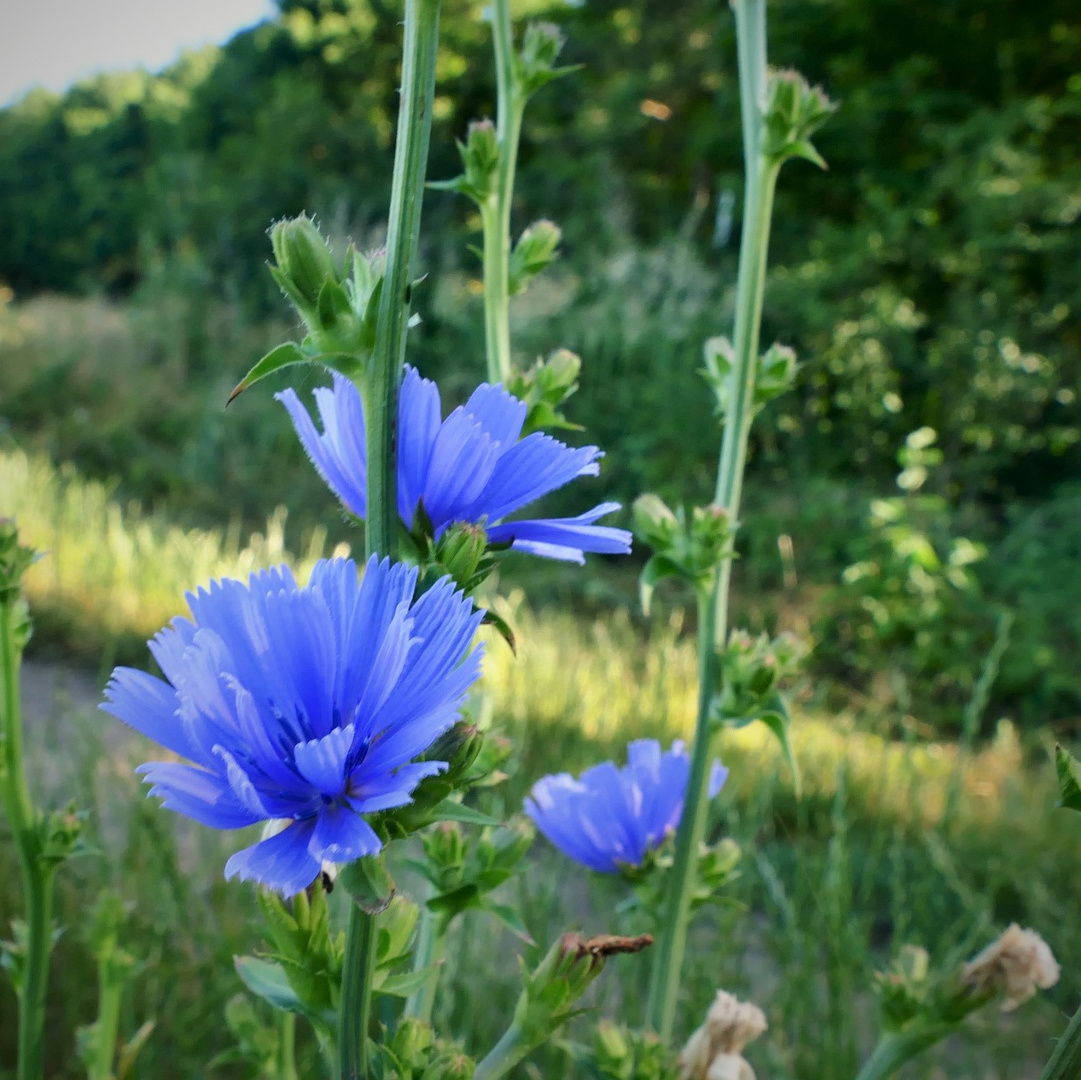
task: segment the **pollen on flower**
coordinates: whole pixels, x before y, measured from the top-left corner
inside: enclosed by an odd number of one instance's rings
[[[1012,1011],[1033,996],[1037,989],[1048,989],[1056,984],[1060,975],[1060,968],[1049,947],[1039,934],[1029,929],[1023,929],[1014,923],[996,940],[965,965],[962,971],[962,981],[977,994],[1000,991],[1004,993],[1003,1011]]]

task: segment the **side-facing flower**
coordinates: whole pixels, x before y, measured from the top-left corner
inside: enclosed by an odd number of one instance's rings
[[[620,554],[630,552],[630,532],[594,523],[619,508],[619,503],[605,502],[574,518],[504,519],[580,476],[598,474],[601,453],[597,447],[571,448],[551,436],[536,432],[520,438],[528,407],[499,385],[481,384],[465,405],[455,409],[442,421],[438,387],[408,367],[400,392],[399,427],[398,510],[405,527],[412,530],[419,511],[431,522],[437,540],[451,524],[482,525],[489,541],[548,558],[582,562],[584,552]],[[316,389],[315,396],[324,431],[320,433],[293,389],[277,395],[289,412],[299,436],[316,469],[350,512],[363,519],[366,512],[366,461],[363,406],[360,393],[348,379],[335,373],[333,387]]]
[[[408,804],[419,781],[445,768],[444,762],[414,760],[455,723],[466,693],[479,674],[480,649],[471,647],[481,616],[447,578],[414,600],[416,569],[371,558],[361,579],[352,560],[317,562],[307,587],[299,587],[287,567],[252,574],[248,583],[225,579],[187,596],[192,618],[177,618],[149,644],[167,682],[129,667],[114,670],[102,708],[189,762],[150,762],[139,769],[165,806],[208,826],[230,830],[263,821],[285,822],[284,827],[230,858],[225,876],[253,879],[289,897],[313,882],[324,863],[344,863],[378,852],[383,844],[364,816]]]
[[[658,847],[678,826],[682,814],[690,764],[683,742],[677,740],[665,754],[656,740],[638,740],[628,744],[628,763],[622,770],[609,761],[587,769],[578,780],[566,773],[545,776],[534,785],[530,797],[525,800],[525,809],[540,831],[565,855],[591,869],[612,874],[641,866],[649,853]],[[709,790],[710,798],[718,794],[729,772],[717,761],[712,768]]]

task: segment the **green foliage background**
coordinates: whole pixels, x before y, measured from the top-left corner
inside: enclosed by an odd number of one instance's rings
[[[976,590],[945,604],[931,637],[899,645],[896,634],[860,632],[860,619],[892,571],[859,595],[832,599],[820,621],[819,662],[865,690],[876,655],[904,676],[917,707],[933,701],[955,722],[993,639],[999,606],[1021,609],[993,703],[1027,720],[1066,719],[1081,712],[1081,685],[1071,658],[1081,646],[1077,480],[1081,469],[1081,29],[1071,0],[814,0],[777,0],[771,6],[771,55],[825,85],[840,109],[818,140],[831,173],[795,165],[781,183],[763,333],[795,346],[802,364],[797,386],[756,425],[742,573],[751,590],[780,585],[775,535],[792,535],[802,583],[830,587],[878,542],[866,523],[868,498],[892,492],[898,446],[914,428],[934,427],[943,456],[925,490],[946,500],[932,539],[942,552],[961,534],[988,545]],[[278,17],[158,73],[100,75],[58,97],[38,91],[0,114],[0,277],[18,298],[0,314],[0,431],[100,478],[188,523],[260,522],[273,503],[288,503],[298,529],[325,515],[326,500],[269,393],[246,395],[226,420],[220,405],[229,388],[279,331],[283,309],[263,268],[271,220],[309,210],[337,240],[377,245],[388,195],[399,46],[398,7],[381,0],[281,0]],[[539,94],[527,117],[514,229],[549,215],[565,229],[565,257],[514,308],[521,361],[562,344],[581,353],[585,365],[572,416],[608,454],[603,489],[628,502],[641,491],[708,498],[718,432],[696,371],[702,339],[729,330],[742,186],[732,18],[715,0],[594,0],[575,7],[528,0],[517,15],[556,19],[569,35],[565,59],[583,69]],[[483,373],[478,265],[467,249],[479,227],[464,199],[429,194],[414,359],[455,398]],[[478,0],[446,0],[430,176],[451,177],[458,169],[454,139],[495,104],[489,37]],[[89,296],[88,306],[55,308],[43,293]]]

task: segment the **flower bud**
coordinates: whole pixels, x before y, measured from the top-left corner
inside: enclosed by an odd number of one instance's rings
[[[639,538],[658,551],[668,548],[674,542],[679,530],[679,522],[676,515],[659,496],[647,492],[636,499],[632,508],[634,531]]]
[[[494,124],[488,119],[472,122],[469,126],[463,156],[466,178],[476,194],[478,201],[482,201],[492,192],[492,182],[499,170],[500,154],[496,130]]]
[[[820,88],[812,88],[800,73],[791,70],[771,71],[768,82],[766,106],[764,110],[761,149],[764,156],[778,164],[790,157],[802,157],[824,168],[826,164],[810,142],[810,137],[828,118],[835,108]]]
[[[458,1050],[448,1052],[432,1062],[421,1076],[421,1080],[473,1080],[476,1069],[476,1063],[466,1054]]]
[[[554,67],[565,42],[565,37],[558,27],[548,22],[530,23],[524,32],[521,49],[517,59],[516,70],[522,91],[527,97],[564,72]]]
[[[435,559],[441,569],[451,576],[458,585],[468,593],[479,584],[474,580],[487,550],[487,535],[482,525],[460,522],[452,525],[444,532],[436,547]]]
[[[278,221],[271,229],[271,241],[276,263],[278,283],[300,309],[315,309],[323,285],[329,280],[337,280],[337,268],[327,242],[311,219],[304,214],[294,219]]]
[[[543,219],[534,223],[525,229],[511,253],[508,271],[508,286],[510,295],[517,295],[523,292],[534,278],[555,260],[562,234],[560,228],[552,222]]]
[[[432,1028],[420,1018],[406,1017],[398,1023],[391,1046],[393,1054],[403,1065],[412,1070],[422,1068],[426,1062],[433,1039]]]
[[[460,827],[456,822],[440,822],[423,837],[423,844],[428,863],[428,877],[440,892],[449,892],[462,884],[466,854],[466,844]]]

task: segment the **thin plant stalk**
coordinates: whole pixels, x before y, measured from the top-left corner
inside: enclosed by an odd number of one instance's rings
[[[726,510],[730,520],[737,521],[750,426],[754,415],[754,391],[774,189],[780,165],[761,153],[760,110],[765,94],[765,0],[735,0],[745,171],[744,209],[737,288],[734,341],[735,359],[717,477],[715,502]],[[698,669],[700,682],[696,731],[685,807],[678,831],[662,931],[656,948],[647,1011],[648,1024],[667,1041],[672,1035],[689,922],[697,853],[705,834],[709,767],[714,740],[709,707],[717,687],[716,647],[726,638],[731,562],[728,558],[717,569],[710,587],[699,596]]]
[[[406,0],[401,99],[388,226],[386,267],[377,320],[375,350],[369,375],[361,384],[366,416],[367,480],[366,554],[392,556],[396,549],[398,532],[396,423],[398,394],[410,313],[413,266],[417,250],[432,117],[440,8],[440,0]],[[341,1080],[363,1080],[369,1073],[367,1038],[371,1012],[372,982],[377,941],[375,917],[354,904],[350,910],[339,1008],[338,1043]]]
[[[0,603],[0,748],[3,756],[0,765],[0,801],[8,818],[17,852],[22,883],[27,935],[25,963],[19,1000],[17,1080],[42,1080],[44,1073],[43,1035],[49,962],[52,949],[52,915],[54,868],[42,858],[39,816],[33,805],[25,772],[23,752],[19,671],[21,656],[19,623],[22,617],[18,599]]]
[[[397,547],[398,531],[396,449],[397,400],[405,349],[431,127],[440,8],[440,0],[406,0],[404,53],[400,110],[388,224],[386,265],[376,328],[376,338],[370,375],[360,382],[366,416],[367,484],[366,547],[368,554],[393,555]]]
[[[435,917],[426,904],[422,909],[419,921],[417,942],[413,963],[413,970],[418,972],[431,967],[435,967],[425,984],[408,997],[404,1010],[404,1015],[430,1022],[446,949],[446,939],[449,925],[447,919]]]
[[[481,209],[483,233],[483,270],[486,355],[489,382],[506,382],[512,374],[509,323],[509,278],[511,205],[525,102],[525,98],[515,76],[513,34],[509,0],[493,0],[492,20],[497,82],[497,113],[496,132],[499,149],[499,165],[496,186]]]
[[[1057,1043],[1050,1059],[1040,1075],[1040,1080],[1078,1080],[1081,1076],[1081,1007],[1075,1013],[1062,1037]]]
[[[474,1076],[474,1080],[496,1080],[505,1075],[527,1055],[531,1048],[518,1024],[512,1024],[504,1033],[497,1043],[478,1064]]]
[[[278,1017],[279,1037],[279,1046],[277,1076],[277,1080],[298,1080],[295,1058],[296,1013],[281,1011]]]
[[[859,1072],[856,1080],[886,1080],[894,1075],[906,1064],[955,1030],[957,1025],[942,1024],[907,1033],[886,1033],[881,1036],[872,1053]]]

